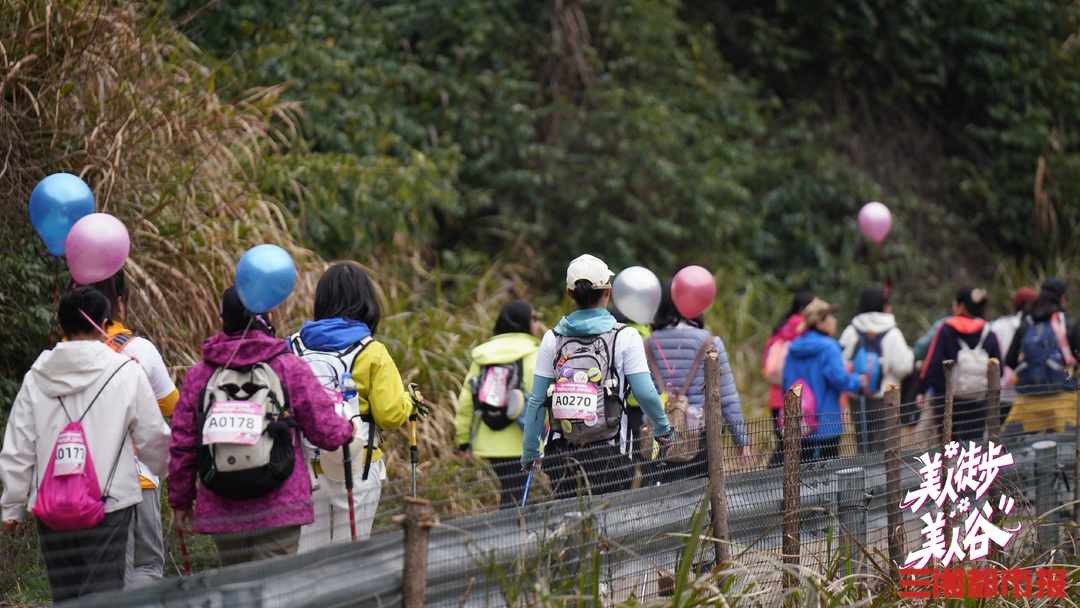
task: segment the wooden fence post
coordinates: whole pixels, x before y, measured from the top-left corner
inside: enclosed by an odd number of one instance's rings
[[[718,354],[715,349],[709,349],[704,360],[705,376],[705,416],[708,465],[708,473],[710,481],[713,536],[716,540],[714,544],[715,567],[724,567],[730,560],[729,535],[724,464],[723,435],[724,420],[722,415],[721,390],[723,370],[719,363]]]
[[[1080,383],[1076,386],[1077,410],[1077,414],[1075,430],[1075,455],[1074,472],[1073,495],[1074,504],[1073,511],[1073,520],[1074,526],[1072,535],[1073,553],[1074,557],[1080,555],[1080,498],[1080,464]]]
[[[402,608],[424,608],[426,601],[426,589],[428,546],[431,527],[437,524],[437,519],[432,510],[430,501],[406,496],[403,500],[406,504],[404,515],[395,516],[394,521],[404,527],[404,538]]]
[[[782,552],[784,565],[798,566],[800,561],[800,542],[801,500],[800,495],[801,473],[802,437],[801,423],[802,419],[802,385],[798,384],[789,388],[784,397],[783,462],[783,497]],[[797,576],[786,569],[783,575],[783,586],[785,590],[797,586]]]
[[[952,371],[956,361],[950,359],[943,362],[945,384],[944,411],[940,441],[940,446],[943,447],[952,441],[954,400],[954,391]]]
[[[885,419],[885,452],[886,498],[889,558],[897,572],[903,565],[906,535],[900,503],[902,499],[902,459],[900,447],[901,431],[899,408],[901,396],[899,387],[893,383],[886,387],[884,395]]]

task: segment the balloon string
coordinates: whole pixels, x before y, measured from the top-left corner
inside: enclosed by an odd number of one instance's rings
[[[889,285],[887,270],[885,266],[883,253],[884,245],[879,243],[878,258],[879,266],[882,278],[883,287],[886,293],[888,293]]]
[[[55,335],[57,321],[59,291],[59,258],[53,257],[54,275],[54,291],[53,312],[50,324],[50,332],[49,345],[50,351],[56,345]]]

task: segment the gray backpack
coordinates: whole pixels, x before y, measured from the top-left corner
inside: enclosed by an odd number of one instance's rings
[[[626,328],[625,324],[616,324],[614,328],[603,334],[587,336],[564,336],[557,333],[554,366],[556,376],[547,404],[553,432],[557,432],[571,444],[582,445],[611,439],[619,435],[624,414],[623,395],[619,392],[620,380],[614,362],[615,344],[618,332]]]

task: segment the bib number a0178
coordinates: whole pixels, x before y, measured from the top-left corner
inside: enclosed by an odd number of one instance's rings
[[[599,400],[599,395],[596,385],[590,383],[568,382],[557,382],[552,395],[552,416],[556,419],[581,420],[596,420]]]
[[[77,432],[64,432],[57,438],[53,472],[54,477],[84,474],[87,449],[84,436]]]
[[[263,409],[260,404],[244,401],[224,401],[214,403],[211,407],[203,426],[203,443],[207,445],[220,443],[224,444],[253,445],[257,443],[262,433],[262,423]]]

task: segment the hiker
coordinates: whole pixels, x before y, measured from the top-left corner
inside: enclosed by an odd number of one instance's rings
[[[164,474],[168,463],[169,430],[155,404],[153,393],[145,373],[128,357],[117,353],[104,344],[100,328],[110,315],[108,298],[92,287],[78,287],[60,298],[57,316],[65,341],[42,353],[27,373],[11,409],[0,454],[0,480],[4,490],[0,499],[4,531],[14,534],[20,528],[26,508],[38,516],[38,537],[54,602],[124,587],[126,554],[135,510],[142,498],[132,443],[144,466],[154,475]],[[98,523],[83,522],[55,530],[46,524],[51,497],[47,485],[54,480],[87,477],[90,503],[100,508],[103,500],[104,516]],[[83,467],[83,474],[62,475],[58,465],[64,453],[71,455],[71,441],[62,442],[59,435],[75,421],[81,422],[86,447],[73,462]]]
[[[723,341],[703,328],[703,315],[691,320],[682,316],[672,300],[670,280],[664,284],[659,307],[646,343],[646,354],[656,389],[661,395],[667,394],[666,414],[677,415],[668,408],[676,395],[683,394],[687,400],[686,411],[677,413],[685,417],[688,433],[697,446],[697,454],[687,463],[668,462],[662,469],[661,476],[664,483],[703,476],[708,474],[707,445],[705,434],[705,374],[703,359],[707,348],[716,349],[722,373],[720,380],[721,413],[730,431],[739,456],[745,461],[747,457],[747,434],[739,397]]]
[[[653,458],[655,443],[651,434],[644,434],[647,419],[632,391],[629,391],[626,398],[626,408],[629,431],[628,443],[628,452],[638,471],[635,475],[640,473],[641,485],[659,485],[658,468],[659,462]],[[637,323],[624,315],[612,301],[607,308],[618,323],[622,323],[637,331],[644,342],[651,333],[651,322],[647,324]],[[643,445],[642,441],[649,445]]]
[[[161,416],[168,419],[173,413],[179,394],[156,346],[144,336],[137,336],[124,325],[129,309],[129,291],[124,272],[122,268],[112,276],[93,285],[110,301],[110,311],[104,327],[109,339],[105,342],[119,352],[137,362],[146,375],[155,397]],[[143,499],[136,508],[131,542],[129,546],[129,566],[125,579],[125,588],[163,579],[165,558],[164,541],[160,504],[160,479],[147,468],[136,455],[136,462]]]
[[[1016,332],[1027,313],[1028,304],[1036,299],[1040,292],[1030,287],[1024,286],[1015,290],[1011,300],[1012,310],[1011,314],[1003,315],[991,321],[991,329],[996,335],[1001,352],[1006,353],[1006,360]],[[1002,361],[1002,374],[1000,400],[1000,410],[1002,422],[1007,419],[1017,395],[1013,368],[1006,361]]]
[[[360,266],[352,262],[333,264],[321,277],[316,288],[312,321],[305,322],[300,331],[289,338],[291,350],[305,359],[323,386],[332,393],[355,392],[354,400],[338,403],[357,423],[356,435],[350,445],[354,511],[350,516],[342,450],[322,451],[305,440],[305,454],[315,480],[314,502],[315,523],[302,527],[299,550],[303,552],[351,538],[351,522],[355,524],[357,540],[369,538],[386,474],[382,450],[378,447],[379,431],[400,427],[406,423],[412,407],[403,390],[402,378],[385,345],[374,339],[382,315],[374,284]],[[345,372],[349,372],[353,384],[348,392],[339,385]]]
[[[523,434],[525,397],[530,393],[540,340],[534,335],[537,325],[537,315],[531,304],[521,299],[503,304],[494,326],[493,337],[471,351],[471,364],[459,395],[455,423],[455,437],[460,451],[466,456],[473,455],[487,459],[499,480],[500,492],[499,509],[508,509],[521,504],[527,476],[520,466]]]
[[[540,466],[539,439],[547,416],[551,417],[551,429],[545,449],[545,464],[557,498],[573,496],[579,487],[594,495],[630,488],[632,476],[626,415],[622,400],[629,386],[653,426],[662,456],[674,435],[651,380],[641,338],[637,331],[617,323],[606,308],[610,299],[612,273],[602,260],[587,254],[574,259],[567,268],[566,291],[579,309],[562,318],[554,329],[546,332],[541,342],[527,409],[521,463],[524,470]],[[551,400],[547,398],[549,387],[552,391]],[[550,406],[540,409],[546,401]]]
[[[783,410],[784,400],[783,371],[790,342],[807,331],[803,315],[805,307],[815,298],[814,293],[807,291],[800,291],[795,294],[790,308],[777,324],[767,341],[762,356],[762,372],[769,386],[769,395],[768,402],[773,420],[776,440],[776,447],[770,460],[769,467],[779,467],[782,463],[782,430],[779,420]]]
[[[803,446],[801,459],[805,461],[838,457],[840,440],[843,428],[839,393],[860,391],[867,386],[868,376],[848,372],[843,360],[841,347],[833,337],[837,331],[838,323],[835,313],[840,307],[815,297],[803,312],[807,332],[791,341],[784,367],[784,386],[790,388],[796,384],[802,384],[803,432]]]
[[[934,428],[941,429],[944,410],[945,374],[942,363],[946,360],[954,360],[953,374],[954,404],[952,426],[952,438],[960,442],[980,441],[984,436],[986,415],[987,363],[989,358],[1002,358],[996,337],[990,330],[989,324],[982,319],[987,301],[987,293],[981,288],[964,287],[959,290],[953,304],[954,315],[941,324],[931,343],[920,377],[919,390],[921,407],[933,406]],[[933,400],[925,399],[929,390],[933,392]]]
[[[914,365],[914,356],[895,320],[887,289],[876,285],[865,288],[860,295],[859,312],[841,334],[839,342],[843,350],[844,361],[852,365],[854,372],[868,375],[868,388],[858,394],[858,406],[853,416],[862,454],[884,452],[884,389],[891,384],[900,386],[902,379],[912,373]]]
[[[1065,312],[1066,298],[1066,286],[1059,278],[1051,277],[1043,281],[1039,294],[1030,306],[1030,312],[1019,325],[1004,363],[1014,369],[1017,398],[1005,423],[1006,427],[1019,425],[1023,432],[1061,432],[1075,427],[1077,411],[1074,374],[1076,370],[1076,354],[1080,349],[1080,325]]]
[[[301,526],[313,522],[311,484],[299,439],[293,428],[298,425],[304,436],[321,449],[336,450],[353,436],[353,425],[335,413],[333,403],[304,360],[289,352],[285,341],[275,337],[271,313],[255,314],[245,308],[234,285],[224,291],[221,306],[222,331],[203,342],[203,360],[188,370],[172,420],[173,432],[168,480],[169,500],[178,529],[211,535],[223,566],[297,552]],[[258,398],[265,412],[257,418],[265,425],[262,433],[254,429],[259,441],[274,441],[268,465],[227,471],[216,455],[260,446],[225,440],[210,444],[208,434],[215,431],[215,441],[220,436],[210,424],[217,407],[237,403],[249,404]],[[238,388],[251,393],[226,401],[213,400],[220,392]],[[213,477],[204,469],[213,464]],[[234,376],[233,382],[216,381]]]

